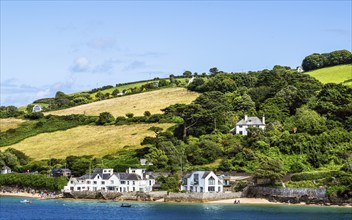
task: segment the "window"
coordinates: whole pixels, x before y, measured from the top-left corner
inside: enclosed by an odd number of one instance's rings
[[[105,185],[105,181],[102,181],[101,184],[104,185]]]
[[[132,184],[135,185],[135,181],[133,181]]]
[[[242,125],[239,125],[239,128],[242,128]]]
[[[149,181],[149,185],[152,185],[152,181],[150,179]]]
[[[73,181],[70,181],[71,184],[73,184]]]
[[[129,185],[129,181],[127,181],[127,185]]]
[[[215,191],[215,187],[213,186],[209,186],[208,189],[209,192],[214,192]]]
[[[88,181],[87,180],[87,184],[90,184],[92,182]]]
[[[194,174],[194,184],[197,185],[198,185],[199,179],[199,174]]]
[[[121,184],[125,184],[126,182],[125,181],[121,181]]]
[[[113,184],[114,182],[114,180],[110,180],[110,183]]]
[[[97,181],[93,181],[93,184],[97,184]]]
[[[211,176],[208,180],[208,185],[215,185],[215,179],[212,177]]]
[[[242,135],[243,133],[243,131],[239,131],[239,134]]]
[[[135,187],[133,187],[133,191],[135,191]]]
[[[200,192],[203,192],[203,187],[200,187]]]

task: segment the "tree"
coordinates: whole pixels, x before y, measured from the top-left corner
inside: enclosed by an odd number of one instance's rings
[[[183,74],[183,76],[188,78],[192,77],[192,72],[187,70],[187,72],[186,70]]]
[[[112,95],[113,97],[117,97],[120,92],[118,89],[114,89],[116,90],[113,90]]]
[[[274,185],[275,181],[281,179],[285,173],[283,165],[281,161],[267,157],[263,157],[258,160],[260,160],[259,165],[254,174],[255,174],[255,179],[259,179],[263,178],[266,179],[270,179],[271,184]]]
[[[154,164],[152,165],[159,169],[165,168],[167,166],[168,158],[163,150],[159,149],[154,146],[151,146],[149,149],[149,150],[148,154],[145,155],[146,159],[150,162]]]
[[[132,113],[126,113],[126,117],[129,118],[133,118],[134,116],[134,114]]]
[[[192,104],[188,105],[184,104],[176,104],[168,107],[162,110],[163,112],[164,110],[165,114],[174,115],[181,117],[183,119],[182,128],[183,126],[183,131],[182,135],[184,141],[185,140],[187,136],[187,132],[191,127],[195,126],[201,117],[201,106],[196,104]]]
[[[144,114],[145,117],[150,117],[151,115],[150,111],[145,111]]]
[[[324,67],[326,62],[326,59],[321,54],[315,53],[313,54],[308,56],[304,58],[303,63],[302,61],[302,66],[304,70],[304,71],[308,71]]]
[[[111,113],[107,112],[103,112],[101,113],[100,113],[99,117],[96,123],[98,125],[103,125],[114,122],[115,120],[114,116]]]
[[[218,72],[219,74],[219,72],[218,68],[214,67],[212,68],[210,68],[209,71],[212,75],[216,75]]]
[[[297,132],[305,132],[311,134],[319,134],[327,130],[326,123],[326,118],[321,116],[316,112],[313,110],[307,109],[306,107],[302,107],[302,108],[297,109],[296,114],[294,117],[294,122],[297,128]]]

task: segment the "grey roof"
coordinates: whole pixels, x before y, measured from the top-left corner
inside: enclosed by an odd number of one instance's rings
[[[6,166],[4,166],[0,169],[5,170],[6,169],[7,170],[11,170],[10,167],[9,167],[5,165]]]
[[[254,117],[248,117],[246,121],[244,120],[246,119],[242,119],[235,125],[264,125],[262,121],[257,117],[256,116]]]
[[[118,174],[120,178],[120,180],[141,180],[141,177],[139,175],[132,173],[118,173]]]
[[[191,173],[186,173],[188,174],[185,174],[183,178],[189,178],[191,175]]]
[[[210,171],[205,171],[202,177],[202,179],[204,179],[212,172]]]

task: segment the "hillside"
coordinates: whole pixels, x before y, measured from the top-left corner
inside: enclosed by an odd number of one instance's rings
[[[153,126],[157,126],[165,129],[173,125],[171,124],[133,124],[135,125],[112,126],[81,126],[63,131],[59,131],[50,133],[44,133],[26,139],[16,144],[10,146],[10,147],[21,151],[35,160],[39,160],[51,158],[64,158],[71,155],[79,156],[86,155],[92,155],[100,157],[117,151],[128,145],[132,148],[137,148],[141,147],[140,143],[145,136],[155,136],[154,132],[147,129]],[[2,151],[6,150],[9,147],[3,147]]]
[[[112,94],[112,92],[116,89],[120,91],[121,92],[124,90],[128,90],[134,88],[138,88],[149,83],[152,83],[159,82],[159,80],[144,80],[146,81],[135,82],[118,85],[115,87],[110,88],[102,90],[99,90],[99,92],[103,93],[108,93]],[[180,77],[176,79],[182,84],[186,84],[186,81],[190,79],[188,78]],[[96,95],[98,92],[95,92],[90,95],[94,100],[96,99]],[[169,84],[170,80],[169,79],[165,79]]]
[[[328,67],[315,70],[306,73],[313,77],[314,77],[324,84],[329,83],[342,83],[346,85],[352,86],[352,65],[337,65],[339,66]],[[350,80],[348,82],[344,82],[348,80]]]
[[[79,114],[94,115],[98,115],[102,112],[109,112],[115,116],[123,116],[127,113],[132,113],[137,116],[141,116],[145,111],[149,111],[153,114],[157,113],[161,113],[161,109],[168,107],[170,105],[178,103],[185,104],[189,104],[200,95],[195,92],[191,92],[183,88],[168,88],[159,90],[120,97],[110,99],[91,103],[70,108],[56,111],[47,112],[46,114],[60,115]]]
[[[25,120],[13,118],[3,118],[5,119],[0,119],[0,132],[4,132],[10,129],[14,129],[18,127],[21,123],[25,122]]]

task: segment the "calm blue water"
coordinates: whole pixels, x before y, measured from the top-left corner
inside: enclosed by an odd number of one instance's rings
[[[316,219],[320,220],[325,219],[333,220],[338,219],[352,219],[352,208],[341,208],[304,206],[266,205],[235,205],[231,204],[227,205],[203,204],[177,204],[155,203],[132,203],[132,208],[121,208],[119,202],[80,201],[74,200],[43,200],[29,199],[34,203],[30,204],[23,204],[19,201],[25,198],[16,197],[0,197],[0,219],[56,219],[60,220],[67,219],[125,219],[160,219],[164,220],[175,219],[237,219],[241,220],[250,219],[293,219],[298,220],[303,219],[307,219],[311,220]]]

